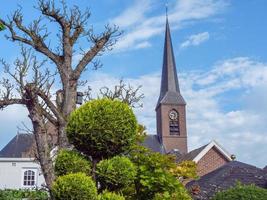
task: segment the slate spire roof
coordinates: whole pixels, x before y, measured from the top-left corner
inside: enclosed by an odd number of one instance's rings
[[[157,106],[160,104],[168,104],[181,105],[185,105],[186,103],[181,94],[180,93],[179,83],[178,79],[177,74],[175,59],[173,51],[172,41],[171,36],[169,24],[168,17],[166,17],[166,21],[165,40],[164,48],[163,65],[162,70],[161,85],[160,96],[159,97]]]

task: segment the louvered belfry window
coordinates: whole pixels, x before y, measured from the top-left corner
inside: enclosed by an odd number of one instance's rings
[[[177,120],[170,120],[170,127],[169,125],[170,131],[170,135],[179,135],[179,121]]]

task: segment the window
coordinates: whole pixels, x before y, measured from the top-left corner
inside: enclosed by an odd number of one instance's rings
[[[170,135],[179,135],[180,130],[179,129],[179,113],[174,109],[172,109],[169,113],[169,127]]]
[[[171,120],[170,123],[169,127],[170,129],[170,135],[179,135],[179,121],[175,120]]]
[[[25,170],[23,173],[23,186],[29,187],[37,185],[36,184],[36,172],[32,170]]]

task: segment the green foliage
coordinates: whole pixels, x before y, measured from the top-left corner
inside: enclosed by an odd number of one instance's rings
[[[93,100],[83,105],[72,113],[69,119],[66,131],[70,142],[80,151],[86,154],[91,156],[95,159],[99,159],[112,157],[125,152],[129,150],[136,141],[137,135],[137,128],[138,126],[136,118],[132,110],[128,105],[117,100],[104,99]]]
[[[124,200],[126,199],[122,196],[118,194],[111,192],[105,191],[99,195],[98,200]]]
[[[267,190],[256,186],[254,185],[243,185],[239,183],[236,186],[225,191],[220,192],[215,195],[212,200],[266,200],[267,198]]]
[[[1,22],[0,24],[0,31],[2,31],[6,29],[6,28]]]
[[[58,177],[52,186],[52,193],[54,197],[55,200],[87,200],[85,199],[96,200],[97,198],[97,190],[95,184],[92,179],[92,178],[83,173],[78,173],[74,174],[70,174]]]
[[[135,181],[136,190],[137,196],[136,198],[140,200],[149,200],[154,198],[157,193],[163,194],[166,192],[173,195],[174,193],[178,198],[187,197],[183,199],[190,199],[189,195],[183,185],[170,173],[170,169],[174,168],[176,165],[172,156],[162,155],[163,154],[153,152],[141,146],[137,146],[131,153],[130,156],[131,160],[136,164],[137,168],[137,177]]]
[[[171,194],[168,192],[161,193],[157,193],[153,199],[154,200],[190,200],[192,199],[188,193],[184,191],[179,191],[181,192],[176,192]]]
[[[182,178],[183,180],[190,179],[196,179],[198,177],[197,172],[197,166],[195,162],[193,161],[184,161],[178,164],[178,165],[171,169],[170,170],[171,173],[178,178]]]
[[[4,190],[0,190],[0,200],[20,200],[24,198],[27,198],[27,200],[48,200],[48,193],[44,191],[38,190],[13,190],[8,189]]]
[[[55,161],[55,172],[57,176],[60,176],[72,173],[75,173],[82,172],[88,175],[90,175],[92,165],[90,161],[89,161],[82,155],[78,152],[73,150],[61,150],[58,154]]]
[[[96,172],[97,176],[97,180],[99,181],[101,188],[102,189],[109,189],[107,190],[114,191],[119,190],[123,188],[132,184],[133,184],[134,180],[136,176],[136,168],[129,158],[121,156],[117,156],[110,159],[100,161],[97,165]]]

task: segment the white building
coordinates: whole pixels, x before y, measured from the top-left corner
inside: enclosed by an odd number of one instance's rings
[[[39,165],[32,156],[31,149],[33,142],[33,135],[25,134],[19,134],[13,138],[0,152],[0,189],[21,189],[38,188],[42,187],[45,183],[44,176],[43,178],[42,172]]]
[[[39,164],[34,161],[34,159],[28,158],[0,158],[0,189],[22,189],[37,188],[41,188],[45,183],[45,181],[40,168]]]

